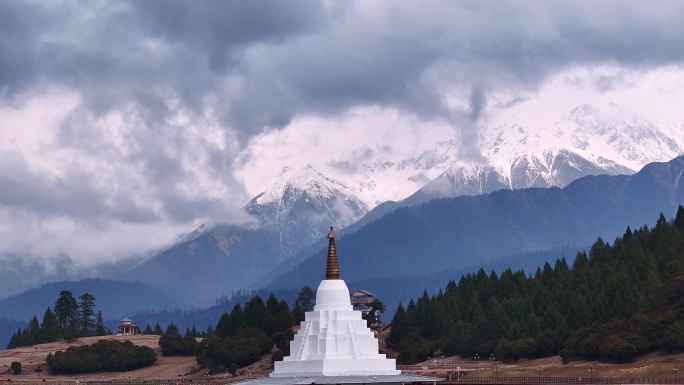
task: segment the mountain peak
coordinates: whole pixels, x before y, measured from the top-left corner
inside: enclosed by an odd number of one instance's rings
[[[282,200],[285,195],[294,193],[299,195],[305,192],[311,195],[317,196],[328,197],[338,194],[354,196],[354,192],[346,185],[339,181],[326,176],[310,163],[299,167],[293,167],[287,166],[283,168],[278,178],[271,183],[263,192],[255,197],[249,204],[265,205],[276,204]]]

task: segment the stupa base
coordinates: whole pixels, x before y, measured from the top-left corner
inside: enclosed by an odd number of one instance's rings
[[[397,375],[401,372],[396,369],[395,359],[387,359],[383,357],[382,359],[328,359],[293,361],[278,361],[274,363],[274,371],[268,376],[273,377],[290,377],[313,376],[340,376],[359,375],[376,376]]]
[[[265,377],[238,383],[233,385],[297,385],[320,384],[373,384],[377,383],[388,384],[409,384],[413,383],[432,384],[444,380],[440,378],[409,374],[400,374],[396,375],[356,375],[334,376],[312,376],[272,377]]]

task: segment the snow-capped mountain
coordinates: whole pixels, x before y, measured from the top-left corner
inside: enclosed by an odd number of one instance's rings
[[[202,225],[172,245],[149,257],[123,273],[119,278],[143,280],[150,285],[176,297],[187,304],[198,305],[207,305],[220,296],[246,287],[268,272],[274,266],[323,237],[330,225],[341,228],[357,220],[369,210],[369,206],[344,184],[325,175],[313,167],[307,165],[299,168],[285,168],[277,179],[245,205],[245,209],[254,219],[253,223],[242,225],[208,224]]]
[[[440,141],[430,150],[408,155],[402,159],[372,158],[352,167],[341,168],[329,163],[312,164],[321,179],[336,186],[347,196],[364,203],[369,210],[384,202],[406,200],[403,204],[415,204],[432,198],[479,194],[505,188],[512,189],[555,186],[563,187],[581,176],[603,174],[631,174],[649,162],[670,160],[684,152],[684,126],[669,128],[623,114],[616,108],[610,106],[599,108],[584,104],[571,109],[564,117],[549,125],[523,125],[519,123],[495,120],[481,128],[479,144],[480,160],[475,161],[462,158],[461,143],[456,139]],[[257,201],[278,201],[289,170],[279,177]],[[305,186],[305,181],[290,177],[295,185]],[[312,188],[311,194],[319,194],[318,190]]]
[[[503,124],[486,128],[482,131],[481,152],[485,160],[481,162],[463,161],[451,158],[449,167],[440,175],[408,198],[406,203],[413,204],[438,197],[451,197],[486,193],[500,189],[517,189],[531,187],[562,187],[583,176],[603,174],[631,174],[650,162],[670,160],[684,152],[684,130],[677,135],[671,133],[666,129],[638,119],[622,118],[614,111],[604,112],[587,105],[580,105],[573,109],[565,120],[560,121],[550,127],[526,127],[516,124]],[[441,146],[454,147],[454,143],[448,142]]]
[[[279,240],[283,255],[291,255],[326,235],[328,226],[343,228],[363,216],[370,208],[368,203],[361,198],[359,194],[340,181],[328,177],[309,164],[303,167],[295,168],[285,167],[278,178],[264,191],[251,200],[246,206],[247,212],[258,219],[260,225],[271,229],[279,235]]]
[[[514,123],[498,122],[482,129],[479,143],[483,161],[462,160],[459,140],[447,140],[440,142],[431,150],[408,155],[400,160],[372,158],[351,167],[339,167],[334,164],[326,163],[287,167],[257,195],[245,204],[245,209],[254,219],[253,223],[241,226],[213,224],[199,228],[176,244],[156,254],[125,274],[129,278],[143,278],[150,284],[193,304],[200,304],[254,283],[272,268],[322,239],[331,224],[340,230],[364,217],[370,211],[385,201],[398,201],[400,205],[413,205],[433,198],[480,194],[502,189],[516,189],[530,187],[564,186],[582,176],[600,174],[631,174],[647,163],[672,159],[684,152],[684,128],[669,130],[650,123],[583,105],[575,108],[563,119],[547,127],[524,126]],[[178,281],[195,289],[190,291],[179,288]],[[366,217],[376,219],[387,211],[382,212]]]

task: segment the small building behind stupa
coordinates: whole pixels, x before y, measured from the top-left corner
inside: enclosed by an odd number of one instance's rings
[[[245,385],[332,384],[356,384],[379,383],[395,384],[404,383],[433,383],[441,379],[401,373],[396,367],[396,361],[379,353],[378,341],[374,334],[368,327],[360,311],[353,309],[350,299],[350,292],[345,282],[341,279],[336,248],[336,235],[331,226],[328,236],[329,242],[325,279],[321,281],[316,294],[316,302],[313,310],[306,313],[298,331],[290,345],[290,355],[274,363],[274,371],[267,377],[241,383]]]
[[[360,311],[364,314],[367,314],[371,309],[371,304],[375,298],[375,294],[366,290],[360,289],[356,289],[351,294],[351,303],[354,310]]]

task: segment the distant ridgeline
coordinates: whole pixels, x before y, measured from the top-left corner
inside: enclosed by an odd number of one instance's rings
[[[497,358],[510,359],[543,357],[560,354],[564,362],[576,358],[618,362],[630,361],[639,355],[655,350],[684,351],[684,208],[679,206],[675,220],[669,224],[662,214],[653,228],[643,227],[633,231],[629,229],[611,245],[598,238],[588,253],[579,253],[570,269],[565,259],[556,260],[554,268],[547,263],[532,276],[509,270],[488,275],[482,270],[462,277],[458,283],[452,281],[437,295],[429,297],[426,293],[416,301],[411,300],[405,308],[400,304],[395,314],[387,345],[400,352],[398,360],[406,364],[423,360],[436,351],[468,357],[476,353],[484,357],[494,353]]]

